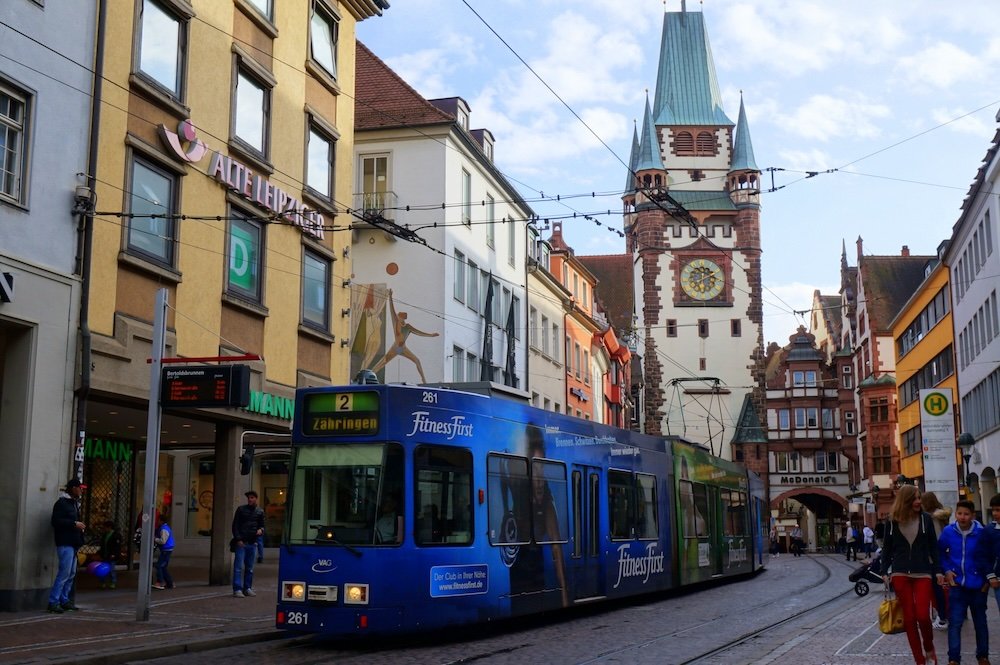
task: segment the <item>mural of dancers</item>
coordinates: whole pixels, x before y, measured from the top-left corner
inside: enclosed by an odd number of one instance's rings
[[[394,340],[393,344],[371,369],[376,373],[384,367],[392,360],[399,356],[405,357],[415,364],[421,383],[426,383],[426,381],[420,360],[413,352],[406,347],[406,341],[410,334],[426,337],[436,337],[440,334],[436,332],[424,332],[407,323],[407,312],[401,312],[397,313],[394,305],[392,289],[388,289],[388,303],[393,326]]]

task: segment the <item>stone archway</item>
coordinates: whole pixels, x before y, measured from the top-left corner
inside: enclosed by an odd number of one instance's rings
[[[808,551],[821,551],[834,548],[841,534],[844,521],[849,512],[847,499],[831,490],[819,487],[797,487],[788,489],[772,498],[770,505],[771,509],[780,509],[783,502],[793,499],[805,509],[799,520],[801,526]]]

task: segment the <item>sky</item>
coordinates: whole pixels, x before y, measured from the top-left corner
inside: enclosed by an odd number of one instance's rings
[[[944,3],[925,0],[768,0],[764,2],[708,0],[687,3],[687,11],[703,11],[726,113],[735,122],[742,92],[758,167],[764,170],[761,219],[765,341],[786,344],[800,323],[807,326],[813,293],[838,294],[841,248],[846,242],[849,265],[857,265],[857,238],[863,238],[864,255],[898,255],[905,244],[912,255],[933,255],[960,216],[960,206],[993,138],[1000,109],[1000,1],[978,0]],[[586,212],[601,224],[580,218],[563,220],[563,236],[578,255],[623,253],[621,201],[635,120],[642,118],[646,93],[655,87],[664,9],[680,12],[681,0],[477,0],[392,0],[384,15],[358,24],[358,38],[426,98],[461,96],[471,105],[471,128],[488,128],[496,138],[495,163],[541,218]]]

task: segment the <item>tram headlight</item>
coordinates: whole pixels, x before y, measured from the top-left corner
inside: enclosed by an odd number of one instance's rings
[[[304,582],[292,581],[282,582],[281,591],[281,601],[304,602],[306,598],[306,586]]]
[[[344,596],[343,601],[345,604],[358,605],[367,605],[369,601],[369,584],[347,583],[344,587]]]

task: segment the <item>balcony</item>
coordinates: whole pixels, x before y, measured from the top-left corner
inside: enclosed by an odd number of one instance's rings
[[[397,221],[397,206],[398,198],[394,191],[387,191],[383,192],[370,192],[354,193],[353,198],[353,210],[365,218],[380,216],[389,221]]]

